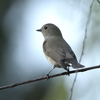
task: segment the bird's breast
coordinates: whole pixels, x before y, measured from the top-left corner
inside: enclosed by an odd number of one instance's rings
[[[57,65],[57,62],[56,62],[48,56],[45,54],[45,55],[47,59],[51,64],[54,68],[54,65]]]

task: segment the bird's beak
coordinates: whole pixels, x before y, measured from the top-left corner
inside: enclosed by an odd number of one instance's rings
[[[43,30],[40,29],[35,30],[41,32]]]

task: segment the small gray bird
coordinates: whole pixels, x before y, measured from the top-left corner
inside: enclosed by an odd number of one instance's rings
[[[42,32],[43,35],[45,40],[44,41],[43,46],[43,50],[46,57],[51,64],[52,64],[53,68],[47,75],[48,77],[49,75],[49,74],[55,67],[62,68],[63,68],[69,72],[69,66],[72,66],[74,68],[79,68],[86,67],[78,63],[77,59],[74,53],[68,44],[63,38],[60,30],[56,25],[49,23],[44,25],[41,27],[43,28],[36,30]]]

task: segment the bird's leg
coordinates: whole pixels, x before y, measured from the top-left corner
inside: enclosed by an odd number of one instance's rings
[[[49,77],[50,72],[56,67],[53,67],[53,68],[46,74],[47,78],[48,81]]]
[[[66,59],[62,60],[61,59],[60,63],[62,67],[66,70],[67,70],[68,74],[65,74],[69,76],[69,66],[70,66],[68,62],[66,61],[64,60]],[[68,65],[68,69],[67,67]]]
[[[69,65],[67,68],[68,76],[70,76],[69,71]]]
[[[65,62],[65,63],[67,67],[68,76],[70,76],[69,71],[69,66],[71,66],[71,64],[67,62]]]

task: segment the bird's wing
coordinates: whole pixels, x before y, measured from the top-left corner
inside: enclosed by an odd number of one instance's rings
[[[67,70],[67,65],[66,67],[67,63],[67,61],[65,65],[65,62],[64,60],[66,59],[66,55],[61,47],[60,49],[59,47],[59,50],[54,48],[51,49],[51,47],[46,45],[46,40],[43,45],[43,49],[45,54],[46,55],[52,59],[56,62],[62,67],[66,70]],[[69,66],[69,63],[68,64]]]
[[[68,50],[74,59],[77,61],[77,59],[74,53],[70,47],[70,45],[68,49]]]
[[[77,61],[77,59],[74,53],[70,47],[71,46],[67,45],[68,47],[63,48],[59,48],[55,46],[52,46],[48,45],[47,41],[45,41],[43,45],[43,49],[45,54],[46,55],[56,62],[62,67],[66,70],[68,70],[67,67],[68,66],[69,66],[71,62],[73,68],[81,68],[85,66],[79,64]]]

